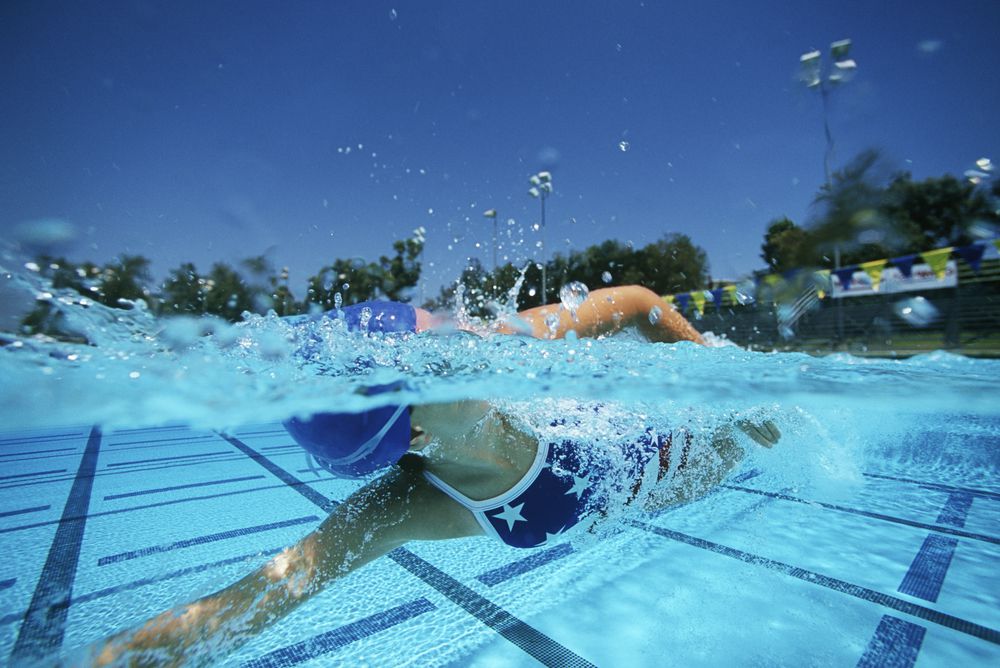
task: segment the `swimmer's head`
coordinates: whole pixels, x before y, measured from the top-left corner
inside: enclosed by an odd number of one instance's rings
[[[323,468],[340,477],[360,477],[395,464],[409,448],[411,439],[410,411],[406,405],[389,405],[358,413],[318,413],[304,419],[293,417],[283,423],[290,434]],[[399,384],[368,387],[365,392],[369,395],[399,390]]]

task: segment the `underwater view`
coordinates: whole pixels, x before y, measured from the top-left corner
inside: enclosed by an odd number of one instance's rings
[[[2,9],[5,156],[0,206],[0,666],[987,666],[1000,662],[1000,182],[994,170],[1000,86],[978,71],[1000,55],[993,29],[1000,7],[988,2],[816,6],[704,3],[193,3],[118,0],[97,6],[74,3],[13,4]]]

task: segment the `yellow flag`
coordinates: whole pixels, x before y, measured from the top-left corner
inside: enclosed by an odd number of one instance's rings
[[[944,279],[947,263],[953,249],[952,247],[947,247],[921,253],[920,254],[921,257],[931,268],[938,280]]]
[[[674,295],[665,295],[661,297],[669,304],[674,304],[675,299]]]
[[[881,280],[884,267],[888,260],[882,259],[859,264],[859,267],[870,277],[872,284],[872,288],[874,291],[878,291]]]
[[[725,304],[727,294],[731,305],[737,303],[736,295],[737,287],[736,285],[731,285],[723,287],[723,304]]]
[[[992,243],[999,252],[1000,250],[1000,239],[994,239]]]
[[[700,291],[693,291],[689,293],[697,311],[700,315],[704,313],[704,308],[706,300],[704,292]]]

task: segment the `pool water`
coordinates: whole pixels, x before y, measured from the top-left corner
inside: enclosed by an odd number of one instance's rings
[[[995,384],[1000,363],[938,353],[901,361],[744,352],[733,347],[651,344],[628,338],[587,341],[527,341],[512,337],[420,336],[399,340],[324,332],[322,353],[307,360],[297,354],[296,334],[275,318],[254,318],[235,329],[202,321],[159,321],[140,310],[118,314],[90,307],[73,313],[92,334],[91,345],[18,339],[0,348],[4,429],[0,439],[0,656],[13,665],[75,649],[175,605],[224,587],[309,531],[359,484],[309,470],[301,450],[278,424],[283,417],[331,408],[358,409],[383,398],[362,397],[353,391],[374,379],[407,378],[409,388],[394,400],[423,401],[476,397],[531,403],[541,410],[567,400],[605,400],[630,407],[637,414],[682,414],[710,424],[751,415],[772,417],[785,434],[773,451],[745,444],[748,456],[720,488],[700,500],[653,515],[625,514],[595,537],[575,535],[535,550],[516,550],[484,538],[408,545],[341,580],[228,658],[226,665],[462,666],[863,665],[1000,665],[1000,395]]]

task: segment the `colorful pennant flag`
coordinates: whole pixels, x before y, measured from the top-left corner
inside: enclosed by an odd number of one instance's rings
[[[718,312],[721,308],[726,294],[724,290],[719,288],[711,290],[711,295],[714,303]]]
[[[870,277],[873,291],[878,291],[884,267],[888,260],[882,259],[863,263],[858,266]]]
[[[911,278],[912,268],[917,256],[914,253],[909,255],[905,255],[891,260],[892,264],[899,269],[904,278]]]
[[[689,294],[684,293],[675,295],[675,299],[678,306],[679,311],[682,313],[686,312],[688,307],[689,301]]]
[[[706,300],[704,292],[700,291],[693,291],[689,293],[692,301],[699,315],[702,315],[704,312],[704,308]]]
[[[962,247],[955,249],[959,256],[969,264],[975,273],[979,272],[980,265],[986,246],[979,244],[974,244]]]
[[[854,271],[858,268],[855,266],[851,266],[831,271],[840,281],[842,290],[847,291],[852,281]]]
[[[920,256],[931,268],[938,280],[944,279],[946,271],[947,263],[953,249],[951,246],[945,248],[937,249],[930,251],[920,253]]]

